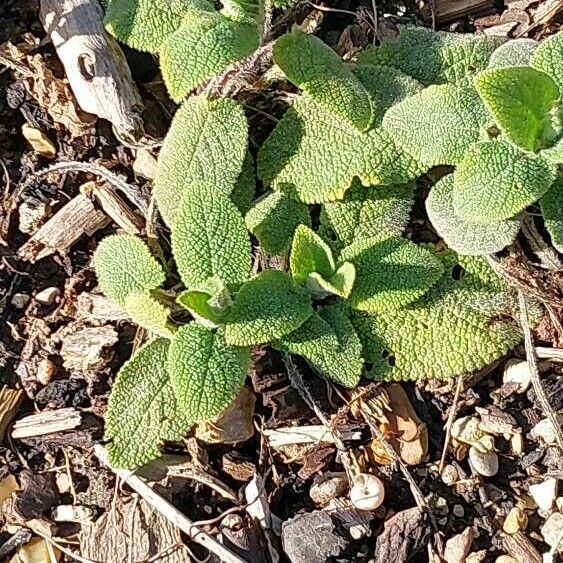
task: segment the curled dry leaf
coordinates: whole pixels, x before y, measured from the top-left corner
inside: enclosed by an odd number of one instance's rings
[[[401,385],[392,383],[379,386],[371,396],[363,395],[359,398],[358,403],[362,401],[369,402],[369,409],[376,417],[379,423],[379,429],[387,440],[399,454],[402,460],[408,465],[417,465],[423,460],[428,451],[428,431],[425,423],[420,420]],[[376,438],[371,442],[371,452],[376,463],[383,464],[390,464],[391,460],[383,444]],[[354,407],[360,409],[362,405],[358,404]]]
[[[39,129],[27,123],[22,126],[22,134],[35,152],[44,157],[51,159],[55,157],[57,152],[55,145],[53,143],[45,133]]]

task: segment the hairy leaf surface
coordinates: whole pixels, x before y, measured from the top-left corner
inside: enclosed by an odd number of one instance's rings
[[[547,193],[540,199],[540,205],[546,228],[550,235],[553,246],[559,251],[563,253],[563,179],[559,178],[551,187]]]
[[[409,214],[413,204],[413,184],[408,184],[367,188],[355,181],[352,188],[347,192],[343,200],[323,204],[321,211],[319,233],[331,246],[336,252],[349,245],[356,240],[386,235],[392,236],[401,235],[409,220]]]
[[[163,440],[179,440],[183,438],[190,424],[182,410],[178,408],[170,382],[167,367],[169,340],[160,338],[150,342],[144,346],[128,361],[121,368],[113,385],[105,417],[105,439],[110,441],[108,448],[109,459],[112,466],[133,469],[144,464],[160,455],[159,446]]]
[[[241,287],[228,316],[225,332],[227,342],[232,345],[241,346],[249,346],[267,343],[280,338],[298,328],[312,314],[311,299],[307,291],[295,283],[288,274],[277,270],[267,270],[262,272]]]
[[[532,67],[549,75],[555,81],[559,88],[562,102],[563,100],[563,32],[558,33],[546,38],[540,42],[531,59],[530,63]]]
[[[361,342],[343,307],[339,305],[330,305],[322,308],[314,314],[299,328],[273,344],[277,348],[304,357],[310,364],[324,376],[338,384],[348,387],[353,387],[358,384],[363,370],[364,363]]]
[[[453,252],[447,251],[440,254],[445,267],[444,275],[438,284],[423,298],[400,310],[374,314],[356,313],[352,319],[363,345],[365,360],[373,364],[372,375],[378,379],[393,380],[414,380],[424,378],[444,379],[479,370],[490,365],[503,356],[522,339],[517,323],[509,320],[515,308],[515,300],[501,281],[481,257],[465,257],[458,260]],[[459,278],[460,271],[464,276]]]
[[[343,250],[339,259],[351,262],[356,267],[356,280],[348,301],[353,308],[365,311],[386,311],[398,309],[424,295],[439,278],[443,271],[441,263],[427,250],[401,237],[359,239]]]
[[[275,62],[282,70],[289,80],[299,87],[326,109],[361,131],[367,130],[372,122],[372,105],[368,93],[356,76],[344,65],[339,55],[318,37],[295,30],[284,35],[277,40],[273,48],[273,57]]]
[[[304,225],[299,225],[296,229],[292,244],[290,256],[290,267],[293,278],[298,282],[305,283],[309,275],[314,272],[318,273],[326,279],[330,279],[335,274],[335,264],[331,249],[322,239],[322,238],[308,227]]]
[[[141,51],[157,53],[164,39],[180,27],[183,19],[187,13],[202,10],[213,11],[213,4],[204,0],[109,0],[104,20],[104,24],[109,33],[127,45]]]
[[[281,254],[289,248],[296,228],[301,224],[309,226],[311,222],[308,206],[288,196],[281,192],[273,192],[258,200],[246,215],[245,220],[247,228],[255,235],[263,249],[270,254]]]
[[[147,245],[138,237],[131,235],[125,234],[121,235],[110,235],[102,240],[95,251],[93,259],[97,278],[101,289],[106,296],[123,306],[128,295],[133,292],[141,292],[158,288],[165,282],[165,275],[161,266],[152,255]]]
[[[168,365],[172,385],[179,406],[194,423],[208,420],[218,415],[232,402],[243,385],[246,377],[246,367],[241,360],[241,352],[226,343],[222,331],[213,332],[195,323],[181,326],[170,346]]]
[[[400,147],[412,155],[427,168],[438,165],[455,165],[460,161],[468,147],[479,140],[483,129],[490,119],[487,111],[475,89],[471,86],[443,85],[431,86],[399,103],[388,110],[383,119],[383,127]]]
[[[553,130],[550,111],[559,97],[559,90],[556,84],[547,74],[526,66],[518,67],[514,66],[504,68],[487,70],[479,74],[475,79],[475,86],[486,106],[495,119],[499,127],[512,142],[527,150],[535,151],[543,145],[546,139],[553,138]]]
[[[247,151],[239,177],[231,193],[231,199],[242,214],[244,215],[250,210],[253,205],[256,189],[255,164],[252,156],[249,151]]]
[[[128,294],[125,300],[124,308],[129,314],[131,318],[135,323],[160,336],[166,338],[172,338],[174,334],[173,329],[169,322],[169,318],[170,310],[160,302],[147,291],[143,292],[135,291]]]
[[[220,278],[227,286],[236,286],[244,282],[249,276],[252,264],[250,241],[242,216],[230,198],[209,184],[194,185],[185,195],[180,203],[175,223],[172,232],[172,249],[181,279],[188,288],[201,289],[210,277]]]
[[[307,279],[307,286],[311,291],[314,297],[318,295],[321,299],[328,294],[333,294],[346,299],[350,296],[355,283],[356,275],[355,266],[350,262],[344,262],[339,266],[334,275],[327,279],[317,272],[312,272]]]
[[[217,13],[202,13],[190,12],[184,19],[181,26],[163,41],[159,53],[163,78],[172,99],[178,103],[194,89],[235,62],[251,54],[259,46],[259,34],[257,25],[232,20]]]
[[[412,157],[398,147],[388,132],[379,128],[363,133],[339,120],[304,94],[293,103],[261,148],[258,157],[258,170],[260,178],[273,189],[283,191],[292,197],[306,203],[320,203],[341,199],[356,177],[366,186],[405,183],[414,179],[422,170]]]
[[[514,66],[525,66],[529,65],[532,56],[538,46],[538,42],[532,39],[526,38],[517,38],[509,41],[498,47],[493,53],[489,61],[488,68],[500,68]]]
[[[509,219],[484,225],[477,223],[462,220],[455,212],[453,201],[454,173],[444,177],[433,186],[426,201],[426,208],[428,216],[434,227],[450,248],[463,255],[488,255],[499,251],[514,242],[520,229],[520,225],[518,219]]]
[[[199,185],[202,181],[211,184],[219,191],[228,195],[232,192],[240,174],[247,148],[248,125],[242,107],[228,97],[210,101],[203,95],[191,98],[181,106],[175,115],[159,156],[157,173],[154,191],[158,208],[168,226],[172,228],[179,202],[184,194],[194,184]]]
[[[479,143],[470,148],[455,171],[453,192],[455,212],[464,220],[484,224],[492,223],[513,217],[546,193],[555,178],[554,166],[550,165],[542,158],[523,151],[504,140]]]
[[[397,38],[385,40],[380,47],[366,49],[358,58],[359,64],[376,64],[395,67],[426,85],[448,83],[456,83],[471,84],[472,75],[486,68],[492,54],[506,39],[501,37],[479,36],[472,34],[460,34],[445,32],[434,32],[426,28],[419,28],[411,26],[400,26],[400,33]]]

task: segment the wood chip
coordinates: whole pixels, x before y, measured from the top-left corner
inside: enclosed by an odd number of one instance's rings
[[[103,212],[95,208],[91,200],[80,193],[70,201],[49,220],[18,250],[18,254],[23,260],[35,262],[56,252],[64,254],[84,235],[91,236],[100,229],[108,225],[110,220]]]
[[[82,414],[74,408],[66,408],[53,411],[46,411],[25,417],[15,422],[12,430],[11,437],[15,439],[21,439],[38,436],[75,429],[81,425],[82,421]]]
[[[269,439],[269,445],[273,448],[279,448],[283,446],[294,444],[325,443],[334,443],[334,437],[324,425],[310,425],[309,426],[291,427],[284,427],[276,429],[265,430],[264,435]],[[347,441],[356,441],[362,439],[362,431],[356,430],[353,425],[336,427],[341,434],[342,440]]]
[[[4,439],[7,427],[15,416],[18,408],[24,397],[24,391],[22,390],[11,389],[6,386],[2,386],[0,389],[0,441],[1,443]]]

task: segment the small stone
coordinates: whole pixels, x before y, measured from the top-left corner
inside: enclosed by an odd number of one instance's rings
[[[35,300],[39,303],[43,305],[50,306],[54,304],[56,299],[60,294],[60,289],[56,287],[49,287],[39,292],[35,296]]]
[[[529,486],[529,492],[539,508],[544,511],[550,510],[552,507],[557,495],[557,479],[552,477],[547,479],[542,482]]]
[[[485,433],[480,427],[480,420],[476,417],[467,416],[457,420],[452,424],[451,435],[458,441],[469,445],[478,449],[483,452],[489,451],[494,448],[494,438]]]
[[[553,425],[549,419],[545,418],[536,424],[531,430],[531,435],[535,438],[540,440],[546,444],[550,445],[554,445],[557,441],[557,437],[555,429]],[[563,424],[563,415],[558,415],[558,421],[560,425]]]
[[[521,563],[516,559],[508,555],[500,555],[495,561],[495,563]]]
[[[133,163],[133,169],[135,174],[149,180],[155,180],[157,169],[157,160],[149,150],[141,148],[137,152],[136,158]]]
[[[54,158],[56,155],[56,148],[52,141],[39,129],[32,126],[28,123],[25,123],[22,127],[22,133],[25,138],[33,150],[42,156],[49,158]]]
[[[486,558],[487,554],[487,550],[481,550],[479,551],[470,553],[465,560],[465,563],[480,563]]]
[[[19,206],[18,211],[18,228],[23,233],[32,235],[45,223],[51,213],[51,209],[49,203],[29,195]]]
[[[558,511],[563,513],[563,497],[558,497],[556,500],[556,506]]]
[[[22,309],[28,304],[30,299],[29,295],[22,293],[15,293],[11,299],[11,303],[14,307],[18,309]]]
[[[382,504],[385,497],[385,490],[382,481],[374,475],[366,473],[361,473],[355,476],[350,493],[350,500],[358,510],[367,510],[369,511],[377,509]]]
[[[563,514],[556,512],[549,516],[549,517],[545,523],[541,528],[541,533],[546,543],[553,548],[557,547],[557,552],[563,553]]]
[[[452,509],[452,512],[456,517],[461,518],[463,517],[465,513],[464,510],[463,506],[459,504],[455,504]]]
[[[524,438],[522,432],[517,432],[511,436],[510,441],[512,452],[516,455],[521,455],[524,451]]]
[[[496,475],[499,467],[498,455],[493,451],[483,452],[474,446],[471,446],[469,453],[469,459],[474,470],[482,476],[489,477]]]
[[[316,476],[309,492],[311,499],[318,505],[324,507],[333,499],[343,495],[346,492],[348,485],[346,477],[344,473],[335,473],[329,472],[321,476]]]
[[[531,383],[531,373],[527,362],[515,358],[511,358],[505,363],[503,375],[503,384],[512,384],[516,385],[516,393],[523,393],[527,390]]]
[[[522,509],[516,506],[511,509],[506,518],[503,524],[503,531],[511,535],[523,530],[527,527],[528,523],[528,518]]]
[[[47,358],[44,358],[39,361],[37,368],[36,379],[41,385],[45,386],[49,384],[53,379],[57,371],[55,364]]]
[[[95,514],[93,509],[89,507],[78,505],[59,505],[53,509],[52,515],[52,519],[57,522],[75,522],[79,523],[90,522],[93,520]]]
[[[441,476],[442,481],[447,485],[452,485],[459,480],[459,475],[457,469],[453,465],[449,464],[444,467]]]

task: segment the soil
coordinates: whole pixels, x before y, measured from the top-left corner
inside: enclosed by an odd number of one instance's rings
[[[384,465],[374,463],[369,423],[348,408],[343,397],[317,379],[304,363],[297,363],[317,406],[329,421],[343,427],[353,424],[359,435],[343,443],[365,465],[376,467],[387,493],[383,505],[366,516],[336,505],[327,524],[322,505],[310,498],[311,486],[321,478],[343,473],[342,452],[332,443],[272,448],[266,434],[274,428],[323,424],[288,378],[286,365],[275,351],[256,349],[247,387],[256,399],[255,407],[245,409],[252,428],[243,441],[232,444],[201,434],[163,448],[167,456],[178,456],[234,493],[236,502],[197,479],[171,476],[159,483],[157,490],[179,510],[248,561],[319,561],[437,561],[440,550],[452,537],[463,554],[446,561],[493,561],[504,553],[520,561],[535,561],[550,549],[540,531],[552,512],[535,508],[527,495],[529,485],[563,477],[561,451],[532,430],[544,417],[532,388],[520,393],[503,385],[505,361],[465,380],[456,399],[456,381],[410,383],[401,385],[414,412],[410,416],[428,430],[428,449],[422,461],[408,468],[410,484],[397,462]],[[25,546],[44,536],[67,552],[56,551],[59,561],[88,560],[109,562],[127,561],[114,553],[118,524],[102,530],[101,521],[118,514],[140,514],[134,529],[124,525],[123,543],[142,544],[150,535],[169,534],[178,545],[167,546],[155,540],[142,556],[129,554],[129,561],[195,561],[215,558],[165,522],[148,519],[150,509],[97,460],[92,447],[103,440],[103,416],[114,375],[145,335],[110,311],[100,315],[92,303],[99,297],[90,260],[101,237],[118,230],[114,222],[80,239],[66,252],[52,254],[33,263],[22,259],[18,252],[38,228],[80,193],[80,186],[96,177],[78,171],[35,178],[37,171],[61,159],[99,163],[148,191],[151,181],[132,171],[137,151],[117,140],[109,124],[99,119],[77,137],[56,122],[16,69],[3,66],[0,59],[0,160],[3,191],[0,204],[0,389],[22,390],[14,406],[0,417],[0,458],[0,561],[25,561]],[[306,3],[280,25],[282,29],[307,16],[323,19],[320,36],[343,52],[372,41],[374,22],[385,27],[404,20],[448,30],[541,38],[558,31],[563,23],[563,3],[516,0],[478,2],[443,0],[418,4],[413,2],[325,1],[321,9]],[[510,433],[495,436],[501,465],[495,476],[483,478],[471,471],[462,445],[445,457],[446,472],[457,476],[450,481],[438,472],[452,407],[457,419],[493,411],[523,437],[522,450],[515,452]],[[4,0],[0,5],[0,53],[9,41],[25,56],[37,56],[58,86],[65,84],[64,70],[39,21],[36,0]],[[147,130],[156,138],[163,135],[174,108],[160,83],[152,57],[125,50],[146,105]],[[12,435],[13,424],[31,414],[58,411],[66,424],[71,413],[80,412],[81,422],[62,431],[16,439]],[[541,360],[542,378],[554,411],[563,411],[562,363]],[[80,353],[64,349],[70,338],[85,342],[86,330],[95,330],[94,343],[106,342],[90,365],[80,365]],[[264,484],[259,491],[270,528],[265,530],[246,505],[245,492],[258,474]],[[39,130],[57,148],[54,159],[43,156],[26,142],[21,128],[26,123]],[[536,346],[561,349],[563,340],[548,316],[534,332]],[[258,146],[272,128],[272,120],[250,110],[253,146]],[[411,236],[417,240],[435,240],[419,204],[414,212]],[[502,531],[508,513],[521,505],[529,523],[513,536]],[[65,505],[88,513],[89,519],[56,520],[54,515]],[[1,509],[2,490],[14,476],[19,486],[8,509]],[[277,99],[267,109],[275,118],[283,113],[284,105]],[[263,110],[264,100],[250,96],[247,107]],[[350,533],[347,517],[358,527],[366,527],[359,538]],[[316,546],[306,559],[298,559],[307,544]],[[524,348],[517,348],[511,358],[526,360]],[[40,294],[47,289],[54,299],[46,304]]]

